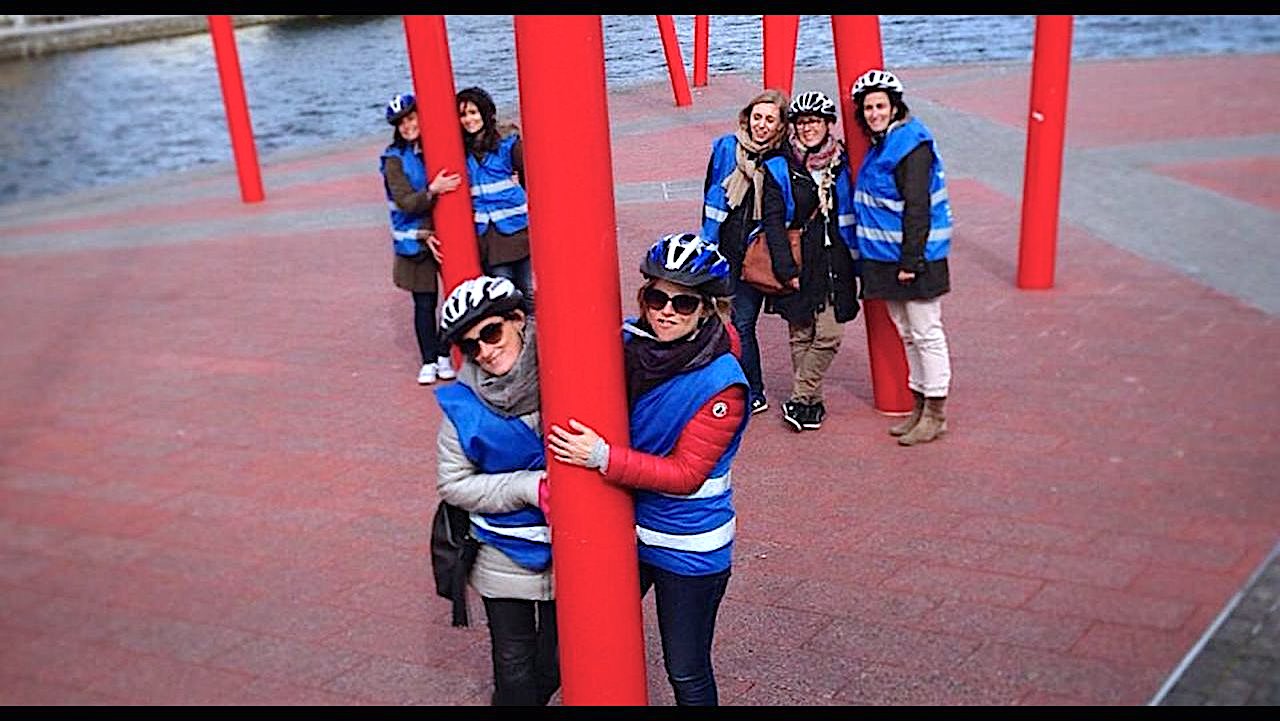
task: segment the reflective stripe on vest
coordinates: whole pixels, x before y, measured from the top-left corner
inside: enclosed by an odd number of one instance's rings
[[[471,184],[470,191],[473,197],[485,194],[491,194],[517,187],[519,186],[513,179],[506,179],[494,183],[478,184]]]
[[[717,550],[725,546],[734,539],[736,528],[736,516],[717,528],[705,532],[692,534],[670,534],[637,527],[638,539],[645,545],[687,552],[703,553]]]
[[[712,497],[723,493],[730,488],[730,472],[725,474],[707,479],[694,492],[687,494],[659,493],[661,495],[673,498],[688,499],[696,499]]]
[[[549,527],[545,525],[513,526],[503,526],[490,523],[483,514],[471,513],[470,516],[472,523],[493,533],[529,541],[549,544],[551,541]]]

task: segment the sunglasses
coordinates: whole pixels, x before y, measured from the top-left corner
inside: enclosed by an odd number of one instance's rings
[[[675,312],[682,315],[691,315],[701,307],[702,297],[698,295],[682,294],[671,296],[660,290],[653,287],[648,287],[643,291],[642,300],[649,309],[657,311],[663,309],[670,302]]]
[[[496,344],[503,338],[503,321],[499,320],[481,327],[476,338],[461,338],[456,342],[461,352],[471,359],[475,359],[479,352],[481,342],[491,346]]]

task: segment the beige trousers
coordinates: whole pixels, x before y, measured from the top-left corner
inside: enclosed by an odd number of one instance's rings
[[[843,336],[843,324],[835,322],[833,307],[829,304],[811,321],[803,324],[789,323],[789,340],[793,369],[793,386],[791,400],[808,404],[818,403],[823,400],[823,379],[841,344]]]

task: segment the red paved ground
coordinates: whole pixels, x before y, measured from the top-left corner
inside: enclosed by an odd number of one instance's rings
[[[163,228],[165,223],[249,219],[258,230],[175,244],[0,256],[0,575],[0,701],[12,704],[484,704],[490,682],[485,628],[449,628],[447,604],[431,592],[426,552],[439,409],[418,385],[409,298],[391,286],[376,156],[380,142],[265,166],[268,201],[251,207],[234,203],[234,173],[199,199],[139,193],[55,218],[37,214],[0,229],[0,240],[114,227]],[[1019,202],[973,177],[950,185],[957,216],[952,295],[944,302],[955,370],[949,436],[937,443],[904,450],[883,432],[892,421],[874,411],[862,320],[851,323],[827,384],[829,418],[820,432],[793,435],[772,412],[754,419],[735,469],[740,537],[715,649],[722,699],[728,704],[1145,704],[1275,542],[1280,525],[1280,487],[1275,482],[1280,414],[1280,326],[1273,317],[1064,222],[1059,242],[1056,287],[1040,293],[1015,290]],[[614,125],[637,124],[615,138],[613,159],[619,184],[643,180],[701,181],[707,141],[726,129],[757,78],[716,77],[694,109],[723,108],[722,116],[663,131],[641,127],[677,113],[663,84],[611,97]],[[637,254],[659,233],[691,226],[700,202],[688,195],[618,206],[622,299],[635,295]],[[1152,86],[1136,99],[1197,94],[1182,87],[1190,60],[1082,64],[1073,70],[1073,114],[1087,107],[1082,89],[1110,88],[1109,77]],[[902,73],[907,81],[991,74],[1003,89],[982,104],[958,82],[946,88],[964,110],[1014,124],[1025,110],[1026,69],[978,66]],[[1068,134],[1074,148],[1143,139],[1194,138],[1203,124],[1086,115]],[[789,381],[784,326],[768,316],[760,324],[767,384],[777,408]],[[279,210],[367,210],[357,226],[300,235],[273,215]],[[670,704],[648,600],[646,610],[651,703]],[[1255,79],[1274,76],[1276,56],[1208,59],[1211,66]],[[1213,128],[1218,136],[1276,131],[1273,94],[1261,116]],[[1270,179],[1275,160],[1262,156],[1251,169]],[[1274,208],[1272,195],[1241,193],[1241,199]]]

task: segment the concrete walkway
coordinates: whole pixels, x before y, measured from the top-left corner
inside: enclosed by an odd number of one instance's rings
[[[740,536],[714,649],[722,702],[735,705],[1142,705],[1150,703],[1275,703],[1276,613],[1244,592],[1274,592],[1274,572],[1259,571],[1280,537],[1280,385],[1280,260],[1274,239],[1280,215],[1280,55],[1075,63],[1073,67],[1055,288],[1031,293],[1014,288],[1029,66],[1006,63],[903,70],[910,105],[936,131],[948,168],[956,220],[952,293],[944,303],[954,366],[949,435],[925,447],[899,448],[884,430],[892,421],[873,410],[863,321],[851,322],[827,383],[828,419],[820,431],[794,435],[773,411],[754,418],[734,471]],[[0,208],[0,634],[0,703],[23,704],[486,704],[491,679],[486,628],[450,628],[448,604],[431,592],[427,555],[438,410],[429,391],[418,387],[409,297],[392,286],[377,156],[386,138],[373,117],[369,139],[264,157],[265,203],[242,205],[230,165]],[[610,95],[622,298],[635,296],[639,252],[661,233],[696,227],[707,150],[759,83],[756,76],[715,76],[688,108],[675,108],[665,84]],[[1254,690],[1223,696],[1166,687],[1196,680],[1194,652],[1221,641],[1241,661],[1200,677],[1221,684],[1248,673]],[[759,328],[769,396],[781,402],[791,378],[784,323],[766,316]],[[650,599],[645,600],[651,704],[669,704]],[[1256,634],[1220,620],[1262,604]],[[800,75],[795,88],[835,91],[831,72]]]

